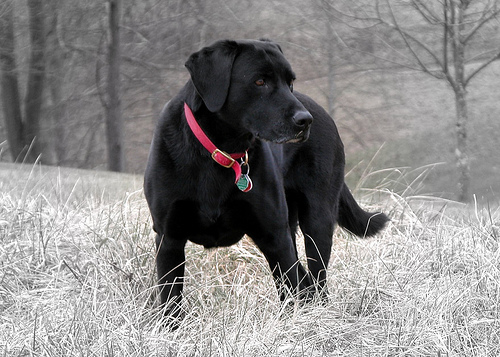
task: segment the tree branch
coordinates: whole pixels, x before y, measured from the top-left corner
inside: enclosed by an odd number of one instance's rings
[[[413,3],[415,7],[426,21],[430,24],[435,25],[442,23],[442,21],[438,14],[433,12],[426,4],[421,1],[423,0],[413,0],[412,3]]]
[[[359,14],[353,15],[345,12],[334,6],[330,3],[326,4],[336,13],[341,16],[335,16],[330,10],[329,12],[333,17],[349,27],[355,29],[365,30],[373,27],[377,25],[381,22],[379,18],[370,16],[362,16],[361,18]],[[364,25],[362,26],[358,26],[354,25],[353,20],[355,21],[370,22],[374,23]],[[351,21],[346,21],[343,17],[348,19]]]
[[[418,71],[422,71],[422,67],[411,66],[411,65],[396,61],[385,57],[379,56],[373,53],[365,51],[363,51],[353,47],[351,47],[343,41],[341,37],[339,37],[340,42],[347,48],[358,53],[365,54],[382,61],[396,65],[396,66],[412,70]],[[383,41],[391,50],[397,53],[399,53],[399,51],[390,45],[390,44],[385,41]],[[440,77],[429,71],[425,73],[427,73],[433,76],[434,77],[439,79]],[[403,54],[400,55],[406,58]]]
[[[499,48],[495,48],[487,51],[482,52],[471,57],[465,60],[467,61],[464,61],[468,64],[469,63],[479,62],[481,61],[477,59],[485,58],[489,58],[492,54],[495,54],[500,50],[500,46]],[[495,55],[493,55],[494,58]]]
[[[407,47],[412,54],[413,58],[417,61],[418,65],[422,71],[427,73],[437,78],[441,78],[441,76],[434,74],[422,60],[416,52],[409,40],[412,40],[418,46],[422,48],[433,58],[436,63],[441,69],[443,72],[443,65],[436,55],[429,47],[419,40],[401,28],[395,16],[391,5],[389,0],[387,2],[390,12],[392,23],[384,22],[384,23],[397,31],[400,35],[404,41]]]
[[[483,16],[478,21],[475,27],[470,31],[468,35],[465,36],[464,40],[463,40],[465,45],[478,31],[480,29],[493,18],[500,14],[500,9],[499,9],[495,11],[491,12],[489,16],[485,16],[492,8],[487,9],[489,10],[483,10]]]
[[[499,60],[500,58],[500,49],[497,54],[485,62],[477,68],[466,78],[464,83],[464,87],[466,87],[472,78],[473,78],[480,72],[496,60]]]

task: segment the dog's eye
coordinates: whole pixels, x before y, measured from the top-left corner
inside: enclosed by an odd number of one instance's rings
[[[264,86],[265,84],[265,80],[261,79],[259,79],[255,81],[255,84],[258,86]]]

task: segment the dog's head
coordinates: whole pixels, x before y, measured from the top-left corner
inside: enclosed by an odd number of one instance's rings
[[[309,137],[310,127],[313,119],[311,115],[293,94],[293,83],[295,76],[289,64],[278,45],[268,40],[245,40],[243,41],[220,41],[191,55],[186,63],[197,93],[209,111],[215,113],[228,124],[247,131],[258,138],[276,143],[297,142],[305,141]]]

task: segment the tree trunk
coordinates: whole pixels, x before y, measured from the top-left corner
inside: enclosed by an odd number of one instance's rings
[[[107,89],[108,94],[107,113],[107,124],[106,128],[108,152],[108,170],[113,171],[120,172],[124,171],[123,125],[121,113],[120,88],[120,36],[119,32],[121,9],[121,0],[109,0],[109,21],[110,39],[108,51],[108,65],[109,63]]]
[[[334,103],[335,91],[335,81],[334,77],[335,71],[335,53],[334,36],[335,36],[332,24],[328,18],[326,23],[327,29],[327,39],[328,61],[328,91],[327,95],[328,105],[328,111],[330,115],[334,119],[334,109],[335,101]]]
[[[23,128],[18,79],[18,74],[16,66],[14,47],[13,10],[11,1],[4,1],[0,6],[0,75],[0,86],[2,99],[3,109],[7,132],[7,138],[9,145],[11,155],[13,162],[21,158],[24,146],[23,133]]]
[[[457,144],[455,152],[459,177],[458,182],[458,200],[462,202],[466,202],[470,199],[469,195],[470,189],[470,163],[468,154],[467,135],[467,128],[468,116],[466,99],[465,78],[465,51],[463,38],[464,28],[464,12],[467,5],[458,0],[450,1],[452,13],[453,58],[455,80],[452,84],[455,93],[456,115],[456,130]]]
[[[42,152],[42,148],[40,134],[40,121],[43,98],[43,94],[45,74],[45,34],[44,23],[43,2],[39,0],[28,0],[29,20],[29,28],[31,44],[31,50],[27,86],[27,90],[25,100],[25,118],[24,135],[25,145],[30,148],[27,154],[26,162],[35,162]]]
[[[458,200],[462,202],[466,202],[470,200],[470,162],[468,153],[467,136],[467,129],[466,125],[468,120],[468,116],[466,98],[466,93],[463,87],[461,86],[455,90],[456,114],[457,115],[456,128],[457,145],[455,151],[459,176],[458,183],[459,192],[458,195]]]
[[[62,4],[61,0],[47,0],[47,22],[48,26],[46,40],[46,84],[48,92],[47,101],[47,105],[48,113],[47,117],[48,125],[52,135],[46,137],[47,141],[46,145],[45,152],[50,152],[50,164],[55,165],[64,165],[67,152],[65,145],[65,141],[66,134],[65,129],[66,125],[63,123],[63,119],[65,107],[63,96],[65,85],[64,79],[65,75],[65,66],[66,56],[59,43],[58,39],[60,27],[59,19]]]

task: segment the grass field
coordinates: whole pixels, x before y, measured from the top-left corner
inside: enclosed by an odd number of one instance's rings
[[[168,331],[162,324],[156,301],[153,237],[149,215],[141,189],[142,178],[138,176],[2,164],[0,168],[0,356],[358,356],[499,356],[500,350],[500,211],[497,207],[465,206],[449,201],[416,196],[413,190],[401,190],[405,178],[389,172],[378,190],[355,189],[355,194],[366,208],[385,210],[393,220],[381,236],[368,240],[354,239],[339,229],[336,233],[329,272],[330,302],[325,306],[316,303],[282,310],[265,259],[248,239],[230,248],[206,251],[195,245],[188,245],[185,296],[186,317],[176,331]]]

